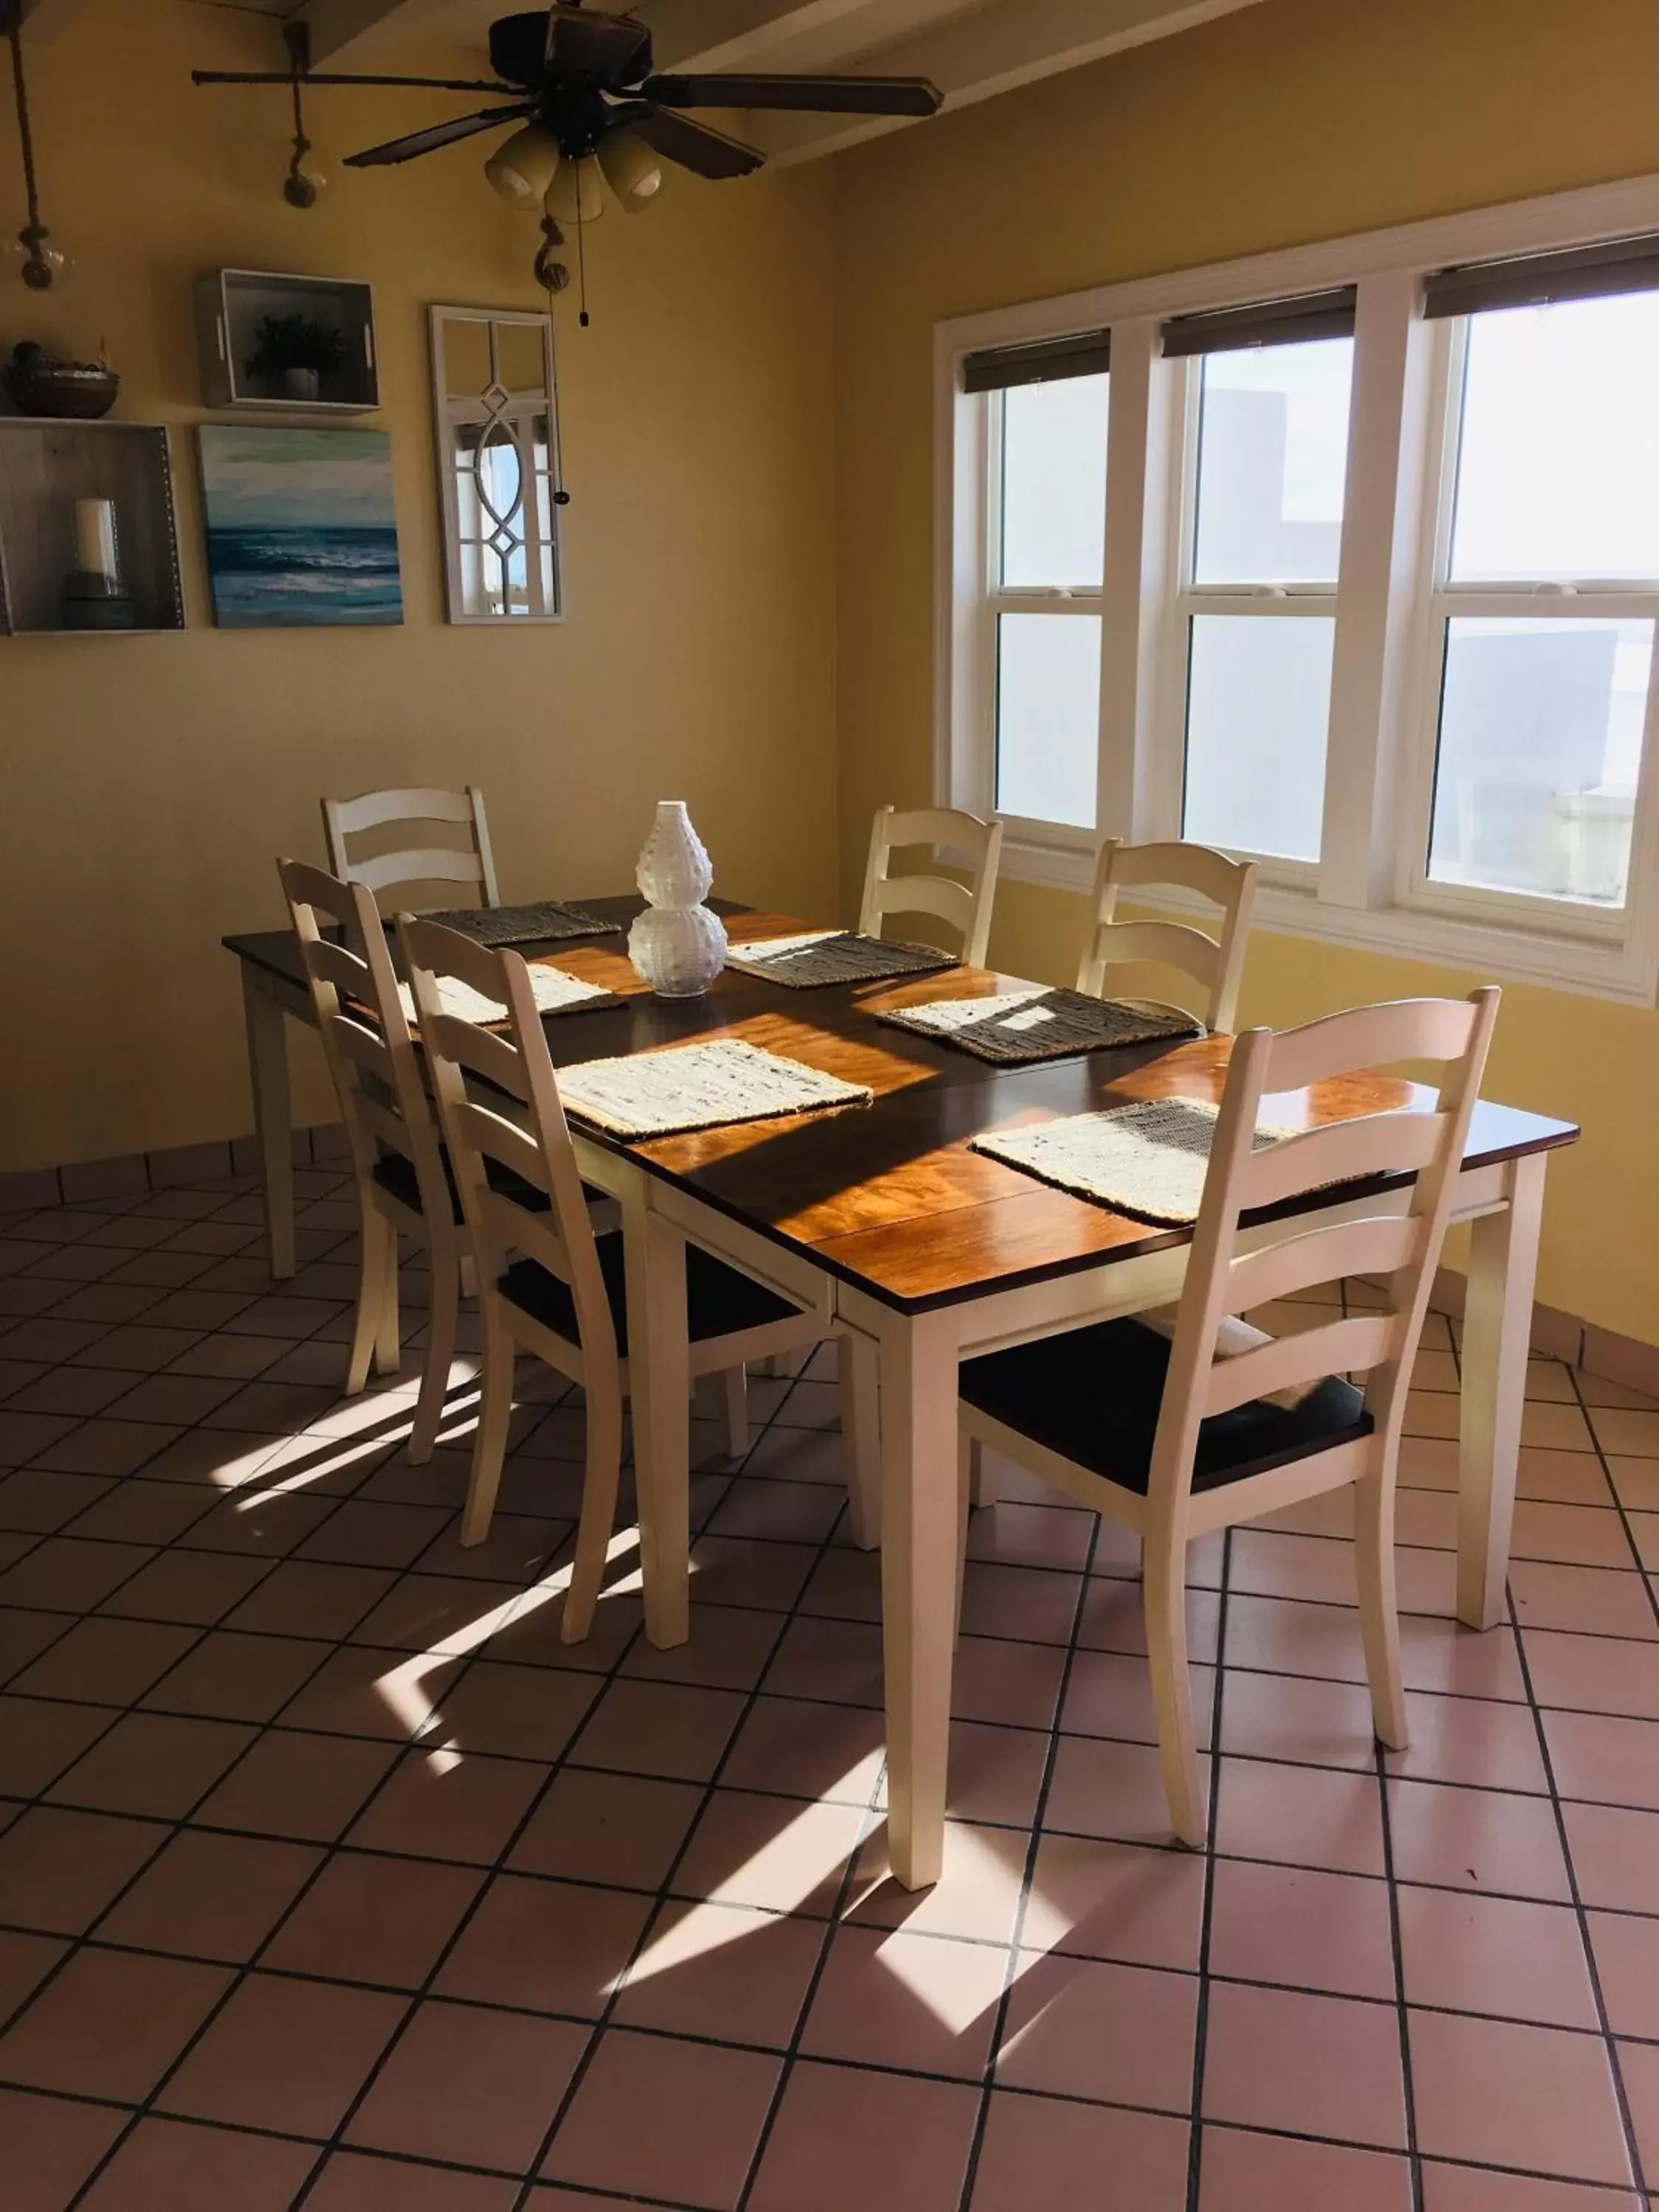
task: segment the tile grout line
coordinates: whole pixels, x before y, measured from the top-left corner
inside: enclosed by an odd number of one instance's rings
[[[1211,1979],[1210,1956],[1213,1915],[1219,1807],[1224,1762],[1222,1741],[1224,1687],[1227,1670],[1225,1653],[1234,1529],[1231,1526],[1224,1531],[1211,1724],[1211,1773],[1199,1949],[1199,1984],[1195,2015],[1186,2199],[1187,2212],[1199,2212],[1202,2172],[1203,2108]]]
[[[1618,2039],[1611,2028],[1595,1946],[1583,1900],[1542,1712],[1533,1693],[1530,1668],[1522,1638],[1517,1634],[1521,1668],[1539,1749],[1549,1790],[1549,1799],[1567,1875],[1570,1894],[1602,2045],[1615,2097],[1626,2158],[1639,2197],[1646,2198],[1640,2145],[1625,2082]],[[1512,1621],[1517,1617],[1512,1592],[1505,1591]]]
[[[975,2186],[1000,2062],[1001,2046],[1014,1991],[1020,1976],[1020,1948],[1044,1827],[1043,1822],[1062,1737],[1060,1726],[1088,1603],[1091,1563],[1099,1540],[1101,1518],[1096,1516],[1084,1562],[1060,1680],[1057,1686],[1041,1775],[1030,1821],[1030,1832],[1008,1947],[1004,1984],[994,2010],[975,2124],[957,2212],[968,2212]]]

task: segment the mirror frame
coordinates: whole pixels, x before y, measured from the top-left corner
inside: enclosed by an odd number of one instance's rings
[[[554,500],[562,483],[553,330],[549,315],[526,311],[434,305],[429,307],[434,434],[445,556],[447,620],[451,625],[512,625],[562,622],[565,617],[565,579],[561,507]],[[522,515],[531,604],[520,612],[468,605],[456,457],[456,433],[464,426],[522,423],[544,410],[548,425],[546,467],[539,471],[518,439],[521,495],[513,514]],[[537,390],[512,393],[491,405],[489,385],[477,395],[451,393],[445,357],[445,337],[450,327],[463,324],[485,326],[492,380],[499,361],[496,331],[507,327],[532,329],[540,335],[543,381]],[[538,475],[543,478],[548,526],[544,534],[538,529],[533,489]],[[542,592],[542,551],[550,553],[551,598]]]

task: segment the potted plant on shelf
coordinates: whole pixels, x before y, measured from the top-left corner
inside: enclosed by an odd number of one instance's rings
[[[287,398],[313,403],[319,396],[321,376],[343,367],[346,349],[343,332],[300,313],[264,317],[255,326],[255,348],[247,362],[250,375],[277,380]]]

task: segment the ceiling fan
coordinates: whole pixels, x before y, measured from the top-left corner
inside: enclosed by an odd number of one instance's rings
[[[943,95],[924,77],[853,75],[653,73],[651,32],[634,16],[590,10],[579,0],[555,0],[554,5],[498,19],[489,27],[489,55],[495,81],[312,73],[192,72],[196,83],[422,86],[444,90],[507,94],[507,100],[351,154],[345,164],[357,168],[401,163],[512,122],[520,125],[486,163],[485,173],[500,195],[521,209],[544,208],[549,244],[558,241],[558,224],[591,221],[604,210],[603,179],[625,209],[641,209],[657,193],[665,159],[711,179],[743,176],[763,166],[763,154],[681,111],[731,108],[922,118],[938,112]],[[558,283],[545,271],[546,247],[537,270],[551,289]]]

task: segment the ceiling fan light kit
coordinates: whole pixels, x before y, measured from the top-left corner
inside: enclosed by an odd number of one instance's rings
[[[544,212],[561,226],[585,225],[598,220],[604,212],[605,204],[602,174],[598,157],[592,155],[574,160],[560,159],[553,174],[544,200]]]
[[[606,182],[624,211],[635,212],[649,205],[658,194],[663,181],[662,160],[634,130],[625,128],[610,133],[599,144],[597,158]]]
[[[539,208],[548,194],[561,159],[558,142],[539,124],[532,123],[514,132],[485,163],[484,174],[499,196],[510,205],[528,212]]]

